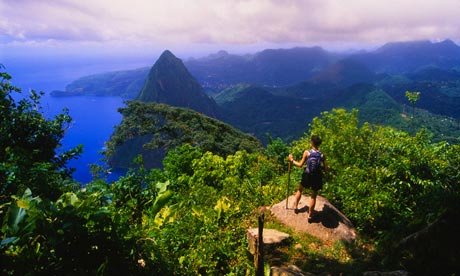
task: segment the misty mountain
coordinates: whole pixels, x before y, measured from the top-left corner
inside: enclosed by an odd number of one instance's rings
[[[319,47],[283,49],[268,49],[254,54],[242,55],[236,55],[221,51],[203,58],[187,60],[183,63],[192,76],[197,80],[206,91],[215,94],[228,87],[240,83],[246,83],[264,86],[285,86],[316,78],[320,80],[327,78],[332,79],[333,72],[344,65],[349,66],[343,72],[348,74],[348,70],[365,72],[366,68],[379,76],[383,74],[393,75],[398,74],[408,74],[431,68],[460,71],[460,47],[451,41],[447,40],[437,43],[426,41],[388,43],[374,51],[351,54],[341,54],[329,52]],[[82,78],[70,84],[65,90],[71,94],[84,95],[98,95],[105,91],[106,95],[120,95],[128,99],[134,98],[131,88],[142,86],[148,72],[147,67],[142,69],[126,71],[129,76],[124,78],[120,72],[111,72]],[[355,81],[362,82],[361,76],[367,81],[373,78],[364,74],[356,74]],[[345,77],[345,84],[351,84],[350,75]],[[55,93],[55,95],[65,95],[65,93]],[[355,70],[351,64],[356,64]]]
[[[55,90],[51,92],[51,95],[56,97],[63,96],[79,96],[83,95],[102,96],[120,96],[126,99],[132,99],[136,97],[143,86],[149,71],[149,67],[132,70],[117,71],[91,75],[82,77],[72,82],[65,87],[65,91]]]
[[[366,66],[376,73],[401,74],[413,72],[429,66],[434,66],[443,69],[460,69],[460,47],[450,40],[446,40],[438,43],[433,43],[429,41],[401,42],[396,42],[388,43],[374,51],[352,55],[348,59],[362,64]]]
[[[433,129],[438,138],[445,133],[459,130],[452,128],[452,120],[441,116],[460,118],[460,57],[457,53],[459,47],[449,40],[440,43],[418,42],[391,43],[371,52],[342,56],[325,51],[318,47],[312,48],[297,48],[285,50],[266,50],[252,55],[238,56],[222,51],[204,58],[183,62],[168,51],[161,56],[144,79],[144,84],[137,98],[144,101],[161,102],[176,106],[191,108],[205,114],[219,114],[221,120],[228,123],[265,141],[266,133],[289,140],[302,134],[315,116],[319,116],[321,112],[341,107],[349,109],[356,108],[360,110],[360,119],[373,123],[398,126],[405,130],[415,128],[404,119],[406,107],[409,103],[405,95],[405,91],[421,91],[421,96],[415,105],[437,115],[424,113],[424,125],[438,126]],[[214,90],[213,96],[216,102],[207,97],[202,86]],[[444,120],[445,125],[438,125],[439,120]],[[280,85],[294,81],[291,85]]]
[[[189,108],[215,118],[219,117],[219,109],[214,100],[208,97],[199,83],[189,72],[180,59],[174,56],[170,51],[165,50],[155,63],[151,69],[145,81],[144,85],[136,99],[145,102],[151,102],[164,103],[172,106]]]
[[[290,85],[307,79],[339,59],[340,55],[326,51],[320,47],[313,47],[309,48],[275,49],[267,49],[252,55],[246,55],[242,56],[229,54],[224,51],[203,58],[190,60],[184,63],[192,74],[206,87],[217,88],[226,87],[232,84],[241,83],[250,83],[259,85],[276,86]]]
[[[310,101],[304,100],[300,100],[283,96],[274,95],[264,88],[255,86],[250,86],[239,91],[232,99],[221,104],[224,121],[243,131],[251,134],[266,142],[266,134],[268,133],[273,137],[293,138],[301,135],[305,129],[308,123],[307,118],[311,118],[315,115],[319,115],[320,110],[314,106],[309,106]]]
[[[377,79],[377,75],[364,65],[349,59],[345,59],[337,62],[327,67],[321,71],[310,78],[309,81],[316,83],[328,83],[337,85],[342,86],[346,86],[358,83],[374,83]]]
[[[360,82],[367,82],[373,78],[372,74],[406,74],[433,67],[445,70],[460,70],[460,47],[449,39],[442,42],[435,43],[428,41],[398,42],[388,43],[374,51],[351,54],[340,54],[327,51],[319,47],[283,49],[268,49],[252,55],[241,56],[228,54],[224,51],[199,59],[188,61],[184,63],[190,71],[205,87],[219,90],[238,83],[249,83],[264,86],[286,86],[314,78],[321,80],[328,77],[333,82],[332,76],[335,71],[340,71],[343,66],[342,73],[351,74],[344,79],[347,85],[355,81]],[[356,74],[359,69],[360,74]]]
[[[415,72],[406,74],[407,78],[413,81],[430,81],[439,82],[446,81],[444,82],[452,81],[456,81],[460,80],[460,68],[457,70],[453,69],[449,69],[445,70],[434,66],[429,66],[431,67],[426,67],[422,69]]]

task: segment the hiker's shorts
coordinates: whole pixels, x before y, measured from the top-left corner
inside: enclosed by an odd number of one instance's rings
[[[313,190],[317,191],[321,189],[323,185],[322,176],[322,174],[321,173],[317,174],[309,174],[304,172],[302,175],[301,184],[304,188],[312,189]]]

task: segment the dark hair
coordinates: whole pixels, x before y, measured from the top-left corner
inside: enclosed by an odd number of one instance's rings
[[[319,147],[321,145],[322,141],[320,137],[316,135],[312,135],[311,137],[311,141],[315,147]]]

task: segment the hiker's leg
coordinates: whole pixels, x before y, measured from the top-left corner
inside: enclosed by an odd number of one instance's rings
[[[311,196],[310,198],[309,213],[309,217],[311,217],[314,211],[314,210],[316,203],[316,199],[318,192],[317,190],[312,190]]]
[[[296,193],[295,196],[294,209],[298,209],[298,204],[300,200],[303,188],[303,186],[301,185],[299,185]]]

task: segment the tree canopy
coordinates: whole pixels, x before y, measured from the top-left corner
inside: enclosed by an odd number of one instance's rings
[[[0,87],[0,186],[1,197],[0,204],[4,203],[12,195],[24,192],[27,186],[36,195],[46,196],[55,199],[60,195],[60,183],[65,179],[69,179],[73,170],[66,165],[69,160],[77,158],[81,151],[81,146],[65,152],[59,150],[61,142],[67,128],[72,122],[67,110],[50,120],[46,119],[41,112],[40,99],[43,92],[30,91],[30,95],[23,96],[20,89],[10,84],[11,76],[5,72],[1,72]]]
[[[189,144],[197,147],[204,152],[209,151],[224,157],[238,150],[245,150],[249,152],[262,151],[262,144],[254,137],[238,130],[227,124],[189,109],[169,106],[165,104],[152,103],[146,103],[138,101],[128,101],[127,107],[119,110],[123,116],[123,120],[117,128],[107,144],[107,156],[111,165],[117,167],[130,167],[132,159],[142,153],[146,168],[159,167],[166,151],[184,144]]]

